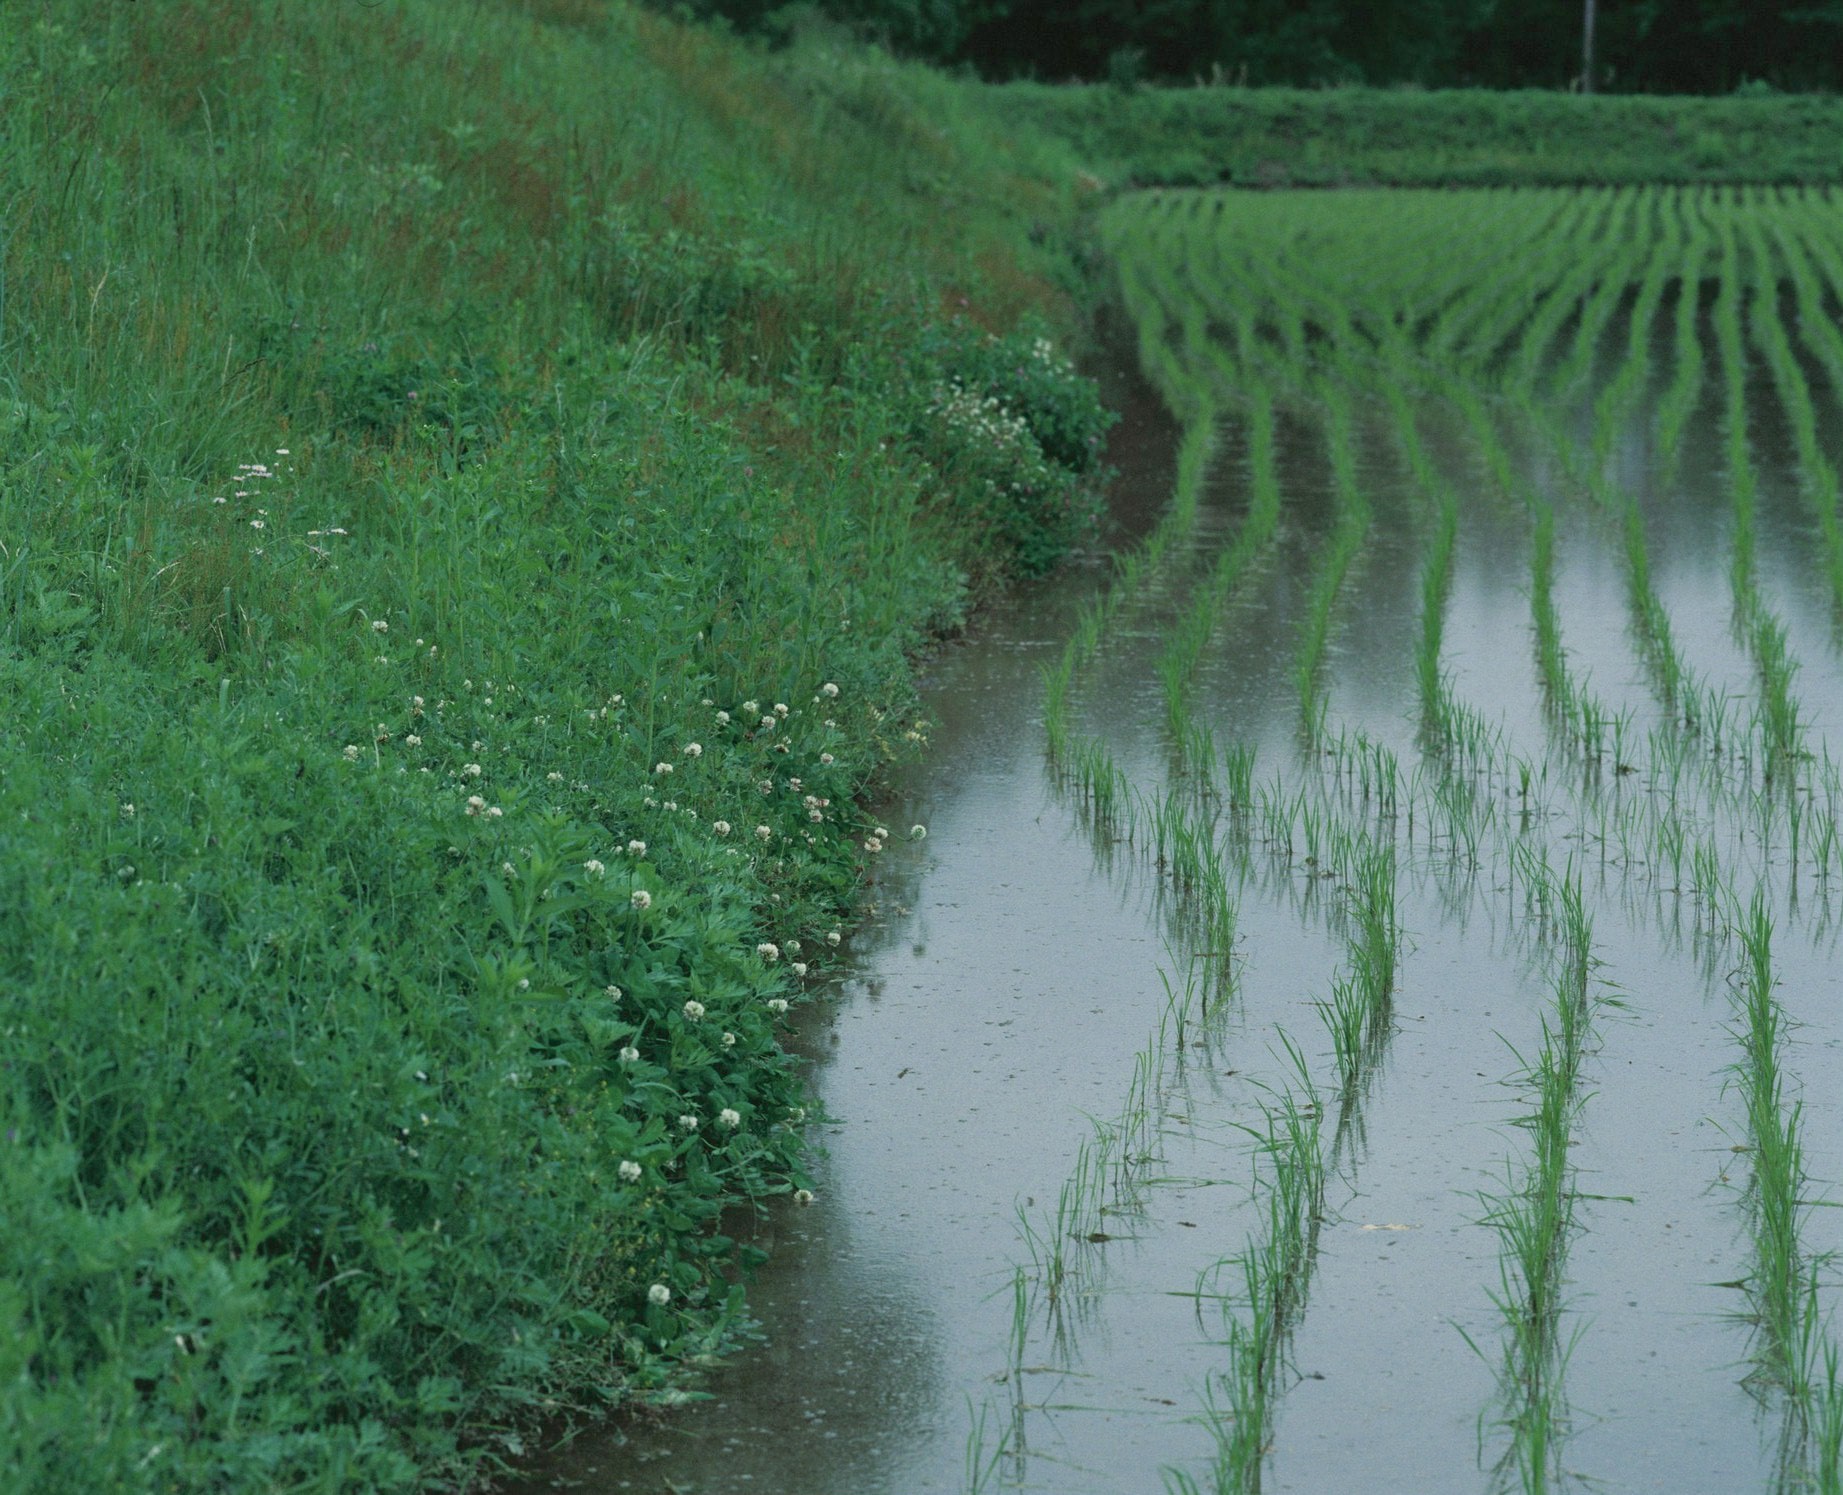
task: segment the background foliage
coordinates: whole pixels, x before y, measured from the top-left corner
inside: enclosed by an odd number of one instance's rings
[[[1219,79],[1251,85],[1408,84],[1430,87],[1568,88],[1581,77],[1583,10],[1580,0],[1099,0],[823,0],[824,13],[880,37],[896,48],[944,61],[971,63],[990,77]],[[1750,83],[1785,90],[1829,90],[1843,80],[1843,0],[1630,0],[1598,6],[1595,87],[1634,92],[1727,92]],[[785,27],[790,12],[763,0],[697,0],[696,8],[751,28]]]

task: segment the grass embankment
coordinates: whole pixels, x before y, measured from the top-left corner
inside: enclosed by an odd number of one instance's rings
[[[1245,89],[1228,87],[1150,88],[1126,91],[1103,85],[1057,86],[1021,83],[991,89],[992,103],[1020,130],[1062,139],[1093,173],[1110,184],[1287,186],[1394,185],[1556,185],[1649,183],[1834,183],[1843,178],[1836,142],[1843,134],[1843,101],[1829,96],[1665,97],[1605,95],[1586,98],[1548,92]]]
[[[1073,173],[1027,159],[942,79],[814,42],[771,58],[617,4],[189,0],[159,7],[62,0],[0,14],[0,1338],[0,1484],[14,1490],[391,1489],[465,1481],[542,1411],[655,1391],[741,1326],[718,1209],[799,1187],[800,1089],[775,1035],[850,910],[860,866],[887,835],[856,807],[882,764],[918,739],[909,651],[959,615],[978,580],[1050,566],[1086,522],[1102,418],[1092,393],[1020,316],[1066,317]]]

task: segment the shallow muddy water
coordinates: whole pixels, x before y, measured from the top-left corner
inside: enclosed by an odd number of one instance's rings
[[[1505,1482],[1501,1239],[1486,1223],[1529,1157],[1527,1064],[1552,1013],[1543,932],[1507,852],[1528,840],[1578,876],[1592,930],[1594,1017],[1570,1137],[1575,1212],[1565,1270],[1565,1478],[1617,1490],[1784,1491],[1783,1408],[1749,1373],[1757,1342],[1738,1283],[1751,1269],[1735,962],[1696,879],[1648,826],[1667,819],[1770,891],[1787,1073],[1818,1198],[1843,1174],[1843,985],[1837,951],[1843,859],[1821,874],[1778,841],[1755,846],[1746,811],[1691,770],[1667,787],[1655,742],[1680,730],[1651,689],[1608,514],[1566,504],[1557,525],[1553,595],[1570,668],[1630,721],[1611,759],[1585,766],[1557,749],[1531,638],[1529,526],[1514,506],[1480,497],[1461,516],[1441,652],[1454,697],[1502,736],[1491,768],[1457,772],[1422,755],[1413,661],[1429,510],[1368,407],[1356,413],[1372,534],[1340,589],[1323,673],[1324,737],[1306,747],[1293,673],[1299,630],[1336,509],[1320,432],[1290,411],[1275,426],[1283,529],[1224,611],[1194,684],[1194,712],[1218,742],[1252,749],[1256,803],[1314,806],[1286,823],[1203,796],[1233,876],[1236,936],[1227,995],[1170,1031],[1171,993],[1225,952],[1200,950],[1145,835],[1091,816],[1047,761],[1041,679],[1109,570],[1098,556],[991,609],[927,670],[931,752],[894,782],[885,818],[930,831],[885,853],[836,990],[810,1009],[799,1039],[824,1111],[816,1204],[776,1210],[762,1228],[773,1255],[750,1289],[764,1342],[712,1376],[706,1403],[588,1435],[512,1489],[847,1495],[1022,1489],[1085,1495],[1154,1495],[1177,1469],[1203,1479],[1214,1444],[1201,1412],[1226,1358],[1222,1312],[1239,1251],[1264,1225],[1258,1134],[1280,1086],[1317,1094],[1330,1166],[1261,1489],[1483,1491]],[[1712,693],[1751,702],[1757,670],[1732,621],[1729,492],[1711,393],[1669,475],[1636,417],[1608,451],[1609,473],[1645,516],[1654,585],[1683,656]],[[1076,693],[1075,715],[1141,795],[1196,793],[1165,729],[1158,663],[1188,588],[1248,512],[1248,445],[1230,418],[1184,554],[1119,613]],[[1843,736],[1843,666],[1791,449],[1758,442],[1757,582],[1798,663],[1794,686],[1814,750]],[[1347,958],[1349,890],[1314,816],[1395,848],[1401,951],[1391,1020],[1355,1104],[1342,1104],[1321,1008]],[[1147,419],[1127,428],[1127,534],[1169,489],[1172,433]],[[1099,1120],[1127,1139],[1088,1213],[1056,1214]],[[1358,792],[1346,745],[1362,738],[1400,763],[1401,804]],[[1469,496],[1477,469],[1436,412],[1425,433],[1437,466]],[[1843,1250],[1843,1210],[1813,1208],[1804,1226],[1807,1258]],[[1061,1294],[1044,1293],[1052,1249],[1067,1257]]]

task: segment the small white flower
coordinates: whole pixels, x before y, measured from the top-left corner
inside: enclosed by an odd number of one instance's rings
[[[516,984],[516,989],[520,991],[525,991],[529,989],[531,984],[529,978],[521,977]]]
[[[726,725],[731,721],[730,714],[726,711],[720,710],[716,712],[716,721],[721,725]]]
[[[690,1132],[698,1131],[699,1126],[699,1119],[693,1114],[687,1113],[681,1115],[678,1119],[678,1124],[683,1131]]]
[[[836,698],[839,694],[839,688],[835,683],[827,682],[820,687],[821,694],[829,698]]]
[[[618,985],[610,984],[604,987],[605,994],[612,1000],[619,1001],[623,995],[622,989]]]
[[[840,945],[843,936],[839,930],[834,929],[826,935],[827,943],[831,946],[836,947]]]
[[[878,826],[872,832],[873,837],[881,841],[886,841],[891,837],[889,832],[886,827]]]
[[[771,730],[777,727],[779,723],[779,719],[772,715],[764,715],[760,719],[760,727],[765,730]]]
[[[406,746],[416,748],[422,745],[423,739],[418,734],[408,734],[405,739]]]
[[[789,1124],[801,1124],[806,1118],[806,1112],[804,1107],[794,1107],[789,1110],[787,1117]]]
[[[605,865],[598,859],[591,858],[585,861],[582,865],[585,872],[594,877],[601,877],[605,872]]]
[[[383,619],[372,620],[371,627],[374,632],[380,634],[386,634],[389,630],[389,625],[387,621]]]
[[[619,1052],[618,1057],[621,1063],[626,1064],[637,1063],[641,1056],[638,1049],[632,1046],[625,1046]]]
[[[722,1034],[721,1041],[722,1047],[726,1049],[734,1048],[736,1041],[736,1035],[732,1032],[727,1031]]]
[[[817,808],[808,809],[807,817],[811,823],[823,823],[825,819],[824,812]]]
[[[627,852],[634,857],[643,857],[647,850],[647,842],[637,839],[631,839],[626,845]]]
[[[920,824],[911,825],[909,832],[909,839],[914,840],[921,840],[926,838],[927,832],[926,827]]]
[[[136,814],[136,808],[133,803],[124,801],[120,804],[119,809],[120,816],[125,820],[132,820]]]
[[[726,820],[719,819],[712,823],[713,830],[720,836],[726,836],[730,834],[732,828],[730,823]]]
[[[789,939],[784,942],[783,947],[787,954],[792,955],[797,955],[800,951],[801,947],[800,942],[796,939]]]
[[[740,1113],[731,1108],[724,1108],[719,1113],[718,1119],[720,1124],[729,1128],[734,1128],[740,1125],[741,1119]]]
[[[755,829],[755,833],[758,838],[764,841],[768,841],[772,839],[773,832],[769,826],[765,825],[758,825]]]
[[[490,806],[484,811],[486,818],[493,819],[502,818],[504,812],[500,806]]]
[[[879,853],[883,848],[882,843],[873,837],[866,840],[863,845],[865,851],[871,853]]]
[[[565,777],[559,772],[555,771],[551,771],[546,774],[546,782],[554,784],[562,783]]]
[[[831,766],[835,761],[834,755],[828,752],[824,752],[820,754],[819,761],[824,766]]]
[[[674,770],[674,765],[669,762],[662,761],[655,765],[654,774],[661,776],[671,774]]]
[[[671,1291],[664,1283],[655,1283],[648,1289],[648,1298],[650,1303],[656,1306],[666,1306],[671,1300]]]
[[[762,942],[756,948],[758,954],[765,960],[771,963],[779,959],[781,952],[776,944],[769,942]]]
[[[684,1017],[694,1022],[702,1020],[706,1012],[705,1004],[693,999],[685,1002],[683,1006]]]
[[[471,762],[463,765],[461,775],[466,778],[478,778],[484,773],[481,764]]]
[[[348,762],[356,762],[360,755],[360,749],[355,745],[347,745],[343,751],[343,755]]]
[[[644,911],[650,908],[652,901],[652,895],[646,889],[635,889],[631,895],[631,906],[637,911]]]
[[[809,967],[806,963],[797,961],[791,963],[791,968],[796,976],[803,978],[807,975]]]
[[[619,1175],[623,1181],[630,1183],[636,1182],[641,1178],[643,1170],[639,1164],[631,1160],[623,1160],[619,1166]]]
[[[741,709],[744,714],[748,716],[753,716],[759,713],[760,707],[758,702],[752,700],[744,702]]]
[[[794,1192],[793,1198],[796,1205],[803,1207],[812,1205],[815,1201],[815,1196],[811,1190],[805,1189],[799,1189]]]
[[[779,717],[786,717],[789,713],[789,707],[784,703],[775,703],[773,710],[774,714]]]
[[[788,1010],[789,1004],[787,1000],[782,998],[769,999],[766,1005],[771,1012],[777,1015],[785,1014]]]
[[[683,749],[683,755],[693,759],[700,757],[703,751],[702,745],[694,741],[685,745]]]

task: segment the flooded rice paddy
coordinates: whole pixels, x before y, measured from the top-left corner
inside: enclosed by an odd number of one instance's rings
[[[1086,1495],[1245,1490],[1836,1490],[1843,1425],[1834,1319],[1843,1155],[1843,863],[1834,741],[1843,730],[1837,462],[1843,459],[1843,203],[1826,194],[1634,191],[1162,195],[1119,203],[1106,224],[1146,368],[1180,418],[1171,470],[1131,463],[1169,502],[1118,551],[994,609],[931,669],[932,750],[895,784],[887,819],[931,830],[885,855],[841,990],[814,1008],[802,1038],[825,1115],[818,1202],[767,1221],[773,1256],[752,1289],[765,1343],[712,1377],[707,1402],[582,1443],[530,1487],[825,1495],[1023,1489]]]

